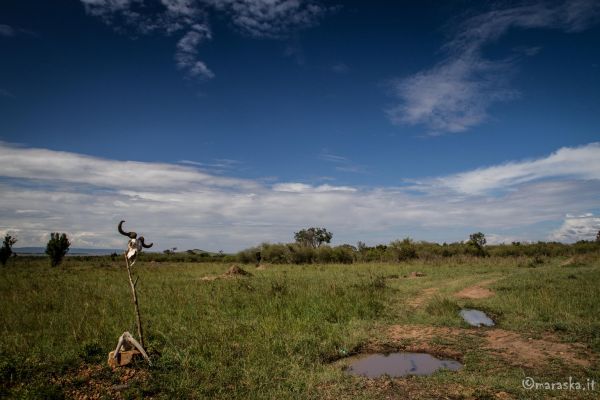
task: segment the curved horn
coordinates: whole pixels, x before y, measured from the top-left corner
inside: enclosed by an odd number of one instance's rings
[[[137,237],[137,233],[135,232],[126,232],[122,229],[122,225],[125,221],[123,220],[119,222],[118,229],[119,233],[132,239],[134,239]]]
[[[147,244],[145,244],[144,239],[144,237],[142,236],[137,240],[139,240],[144,248],[151,248],[153,245],[153,243]]]

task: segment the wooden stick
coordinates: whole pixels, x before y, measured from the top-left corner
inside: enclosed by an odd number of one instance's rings
[[[144,347],[144,343],[142,326],[137,296],[136,291],[136,285],[133,281],[132,277],[129,263],[127,258],[125,254],[125,257],[127,269],[129,281],[132,293],[132,299],[135,307],[136,319],[137,328],[138,334],[140,340],[139,341],[142,347]]]

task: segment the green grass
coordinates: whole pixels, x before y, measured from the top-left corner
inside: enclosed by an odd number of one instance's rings
[[[548,259],[541,263],[531,263],[529,259],[463,257],[395,264],[316,265],[276,265],[260,271],[244,266],[254,277],[205,281],[200,278],[223,273],[230,264],[141,263],[133,269],[140,277],[138,289],[147,345],[154,362],[153,368],[140,363],[134,367],[146,373],[148,378],[135,381],[121,396],[165,398],[384,398],[388,396],[437,398],[452,389],[457,397],[486,397],[503,390],[515,397],[540,398],[551,396],[594,398],[599,393],[523,391],[520,380],[528,374],[540,381],[573,377],[583,381],[588,377],[600,382],[598,362],[586,370],[559,363],[528,369],[512,366],[481,350],[479,338],[436,338],[441,344],[449,344],[464,355],[465,368],[457,373],[442,372],[430,377],[369,380],[347,376],[337,360],[366,346],[373,341],[386,342],[386,327],[397,324],[467,327],[456,311],[463,306],[480,308],[496,318],[501,328],[537,337],[550,331],[563,341],[578,342],[590,347],[590,357],[600,354],[600,257],[591,255],[568,265],[561,265],[565,259]],[[23,258],[0,270],[0,397],[27,398],[67,398],[78,388],[85,392],[89,379],[79,373],[84,366],[97,366],[96,380],[102,381],[98,391],[110,399],[116,392],[110,390],[122,373],[105,367],[106,357],[123,331],[137,332],[124,265],[102,257],[88,262],[71,256],[60,268],[50,268],[45,259]],[[499,279],[490,286],[497,294],[492,298],[477,300],[459,300],[452,295],[460,289],[488,279]],[[431,286],[439,289],[423,306],[415,309],[406,302]],[[401,278],[413,271],[423,271],[426,277],[410,279]]]

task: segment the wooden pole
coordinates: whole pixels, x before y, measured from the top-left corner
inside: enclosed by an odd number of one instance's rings
[[[125,259],[127,268],[128,276],[129,281],[132,293],[132,300],[135,307],[136,321],[140,345],[145,348],[144,343],[142,324],[139,309],[138,300],[136,290],[137,278],[135,283],[132,278],[130,266],[126,254],[125,255]]]

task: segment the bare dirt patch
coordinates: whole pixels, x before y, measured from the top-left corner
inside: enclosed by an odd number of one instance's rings
[[[456,338],[464,336],[476,336],[484,339],[483,349],[513,365],[534,368],[542,368],[553,359],[558,359],[566,364],[584,367],[588,367],[592,364],[594,357],[589,349],[578,343],[562,343],[553,334],[546,334],[540,339],[527,338],[518,333],[501,329],[473,330],[458,328],[409,325],[391,326],[388,332],[388,337],[394,342],[409,343],[403,347],[408,351],[425,351],[433,354],[447,356],[461,359],[462,355],[450,346],[435,343],[434,338]]]
[[[434,338],[439,337],[455,338],[463,334],[462,330],[458,328],[444,327],[434,327],[411,325],[397,325],[391,327],[388,332],[389,338],[394,342],[402,344],[401,348],[405,351],[416,352],[426,352],[438,356],[451,358],[462,360],[462,353],[449,346],[439,344],[434,341]]]
[[[495,295],[493,291],[486,287],[498,280],[496,279],[489,280],[483,281],[475,285],[465,288],[458,292],[455,296],[459,298],[466,299],[482,299],[491,297]]]
[[[374,380],[369,379],[365,380],[356,381],[353,386],[338,387],[333,384],[322,384],[317,387],[319,398],[326,400],[354,399],[358,397],[364,398],[366,392],[371,398],[382,399],[459,399],[472,400],[477,398],[474,396],[475,390],[456,383],[447,383],[442,386],[432,386],[423,384],[422,380],[411,377],[399,378],[381,378]]]
[[[51,379],[53,383],[58,384],[64,388],[64,391],[68,398],[80,400],[113,399],[123,399],[121,392],[128,389],[137,384],[142,384],[150,379],[149,371],[126,367],[110,370],[102,365],[82,365],[74,373]]]
[[[519,365],[530,367],[542,366],[553,358],[559,359],[568,364],[574,364],[583,367],[589,367],[591,363],[592,354],[588,351],[586,355],[586,348],[582,344],[574,343],[565,343],[557,342],[555,338],[548,334],[542,339],[525,338],[515,332],[498,329],[486,331],[486,349],[493,353],[497,354],[508,361],[514,360]]]

